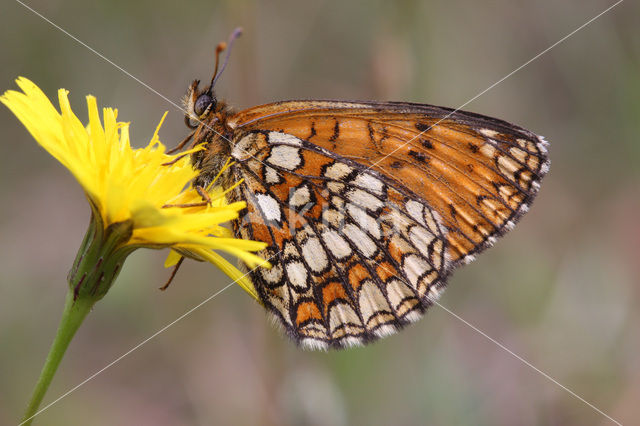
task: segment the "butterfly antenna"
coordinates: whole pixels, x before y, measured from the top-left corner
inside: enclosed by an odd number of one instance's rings
[[[215,66],[213,75],[211,80],[210,87],[211,88],[213,88],[214,82],[218,73],[219,59],[221,51],[222,52],[226,49],[227,43],[225,42],[221,42],[217,45],[216,49],[215,58]]]
[[[211,81],[210,90],[213,88],[225,69],[229,59],[233,43],[242,33],[242,28],[238,27],[232,33],[229,38],[228,43],[222,42],[217,46],[216,51],[216,62],[214,74]],[[219,54],[227,48],[228,45],[227,53],[225,59],[219,72],[218,71],[218,62]]]

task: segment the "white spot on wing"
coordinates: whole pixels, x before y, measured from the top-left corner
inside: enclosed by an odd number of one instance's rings
[[[367,173],[359,173],[354,182],[355,185],[364,189],[366,189],[378,195],[382,195],[383,185],[382,181]]]
[[[392,280],[386,285],[387,295],[388,299],[395,311],[398,311],[402,303],[407,301],[407,298],[415,298],[414,293],[406,284],[399,280]]]
[[[345,185],[341,182],[329,181],[326,185],[327,189],[333,193],[341,193],[345,187]]]
[[[317,238],[313,237],[307,240],[302,246],[302,254],[307,263],[312,270],[319,272],[325,269],[328,265],[328,260],[325,251],[320,242]]]
[[[272,148],[271,153],[267,160],[269,163],[287,170],[294,170],[301,164],[302,160],[298,148],[287,145],[278,145]]]
[[[481,134],[482,134],[487,137],[491,138],[495,137],[498,133],[497,131],[489,129],[484,128],[479,130]]]
[[[278,132],[269,132],[269,142],[273,144],[277,143],[297,146],[301,146],[301,140],[298,138],[290,134]]]
[[[297,188],[292,192],[289,202],[290,205],[294,207],[302,207],[310,202],[310,192],[308,187],[305,185]]]
[[[344,215],[341,211],[333,209],[326,209],[323,213],[322,217],[325,224],[326,223],[337,229],[339,229],[344,223],[345,219]]]
[[[379,217],[379,220],[390,225],[392,228],[392,232],[397,233],[406,234],[408,226],[413,224],[414,222],[403,213],[395,209],[394,209]]]
[[[349,200],[360,207],[365,208],[369,210],[375,210],[379,209],[383,205],[382,201],[377,198],[369,193],[363,190],[359,189],[353,189],[348,192],[347,197]]]
[[[294,243],[292,242],[286,242],[284,246],[283,252],[285,257],[296,257],[296,258],[300,257],[300,256],[296,247]]]
[[[277,201],[269,195],[265,194],[255,194],[260,208],[267,220],[271,220],[279,222],[281,221],[281,214],[279,205]]]
[[[377,248],[373,240],[366,235],[360,228],[355,225],[351,224],[347,224],[344,229],[344,233],[353,243],[364,256],[368,258],[372,256],[376,252]]]
[[[231,157],[241,160],[245,160],[251,157],[256,148],[257,140],[257,136],[253,133],[249,133],[249,134],[241,138],[234,146],[231,153]]]
[[[349,174],[354,170],[345,164],[343,163],[337,162],[325,169],[325,177],[339,180],[343,178]]]
[[[403,263],[403,268],[408,279],[413,286],[417,286],[418,280],[429,268],[429,266],[425,259],[414,254],[411,254],[406,257]]]
[[[391,309],[382,293],[375,283],[370,280],[365,280],[362,284],[359,290],[359,302],[360,312],[365,323],[366,326],[372,317],[381,311],[386,312],[391,312]]]
[[[331,252],[336,259],[340,259],[349,256],[351,253],[351,249],[349,245],[346,240],[339,235],[336,231],[332,230],[327,230],[322,233],[322,237],[327,247]]]
[[[277,171],[271,167],[267,166],[265,166],[265,172],[266,182],[271,184],[275,184],[280,182],[280,177]]]
[[[419,226],[412,226],[410,232],[409,237],[413,245],[421,252],[425,253],[429,245],[432,241],[434,239],[434,235],[424,228]]]
[[[329,328],[333,334],[339,327],[349,323],[362,326],[362,323],[355,311],[348,304],[341,302],[337,303],[332,305],[329,312]]]
[[[415,200],[410,200],[405,203],[407,211],[412,218],[417,222],[423,225],[426,225],[424,220],[423,213],[423,205]]]
[[[273,284],[278,283],[282,278],[282,268],[279,264],[275,264],[271,269],[261,268],[260,269],[262,276],[268,283]]]
[[[347,206],[348,212],[354,220],[360,227],[368,232],[372,236],[377,239],[380,239],[381,235],[381,230],[378,222],[364,210],[350,203]]]
[[[287,275],[291,283],[296,287],[304,289],[308,288],[307,275],[307,271],[304,265],[300,262],[289,262],[286,267]]]

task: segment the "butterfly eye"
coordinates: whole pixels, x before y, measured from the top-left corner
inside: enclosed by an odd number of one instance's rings
[[[199,117],[211,106],[215,106],[216,99],[205,93],[199,96],[196,101],[194,106],[194,110],[195,114]]]

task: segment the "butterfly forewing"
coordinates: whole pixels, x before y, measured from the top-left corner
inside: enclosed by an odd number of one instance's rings
[[[452,269],[492,243],[526,212],[548,167],[546,141],[530,132],[506,122],[474,114],[425,105],[398,103],[356,103],[325,101],[289,101],[257,107],[239,113],[228,121],[235,132],[232,154],[234,178],[242,183],[235,191],[235,197],[247,201],[247,210],[235,226],[239,236],[264,241],[270,245],[261,255],[272,259],[273,269],[250,272],[262,302],[297,343],[314,348],[349,346],[364,343],[391,333],[419,317],[437,297]]]

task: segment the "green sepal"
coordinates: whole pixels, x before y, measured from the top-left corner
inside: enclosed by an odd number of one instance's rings
[[[92,212],[90,224],[68,276],[68,283],[74,300],[81,298],[91,299],[95,302],[104,297],[117,277],[125,260],[136,247],[127,244],[131,237],[133,229],[133,221],[129,220],[112,224],[105,228],[100,214],[92,203]]]

